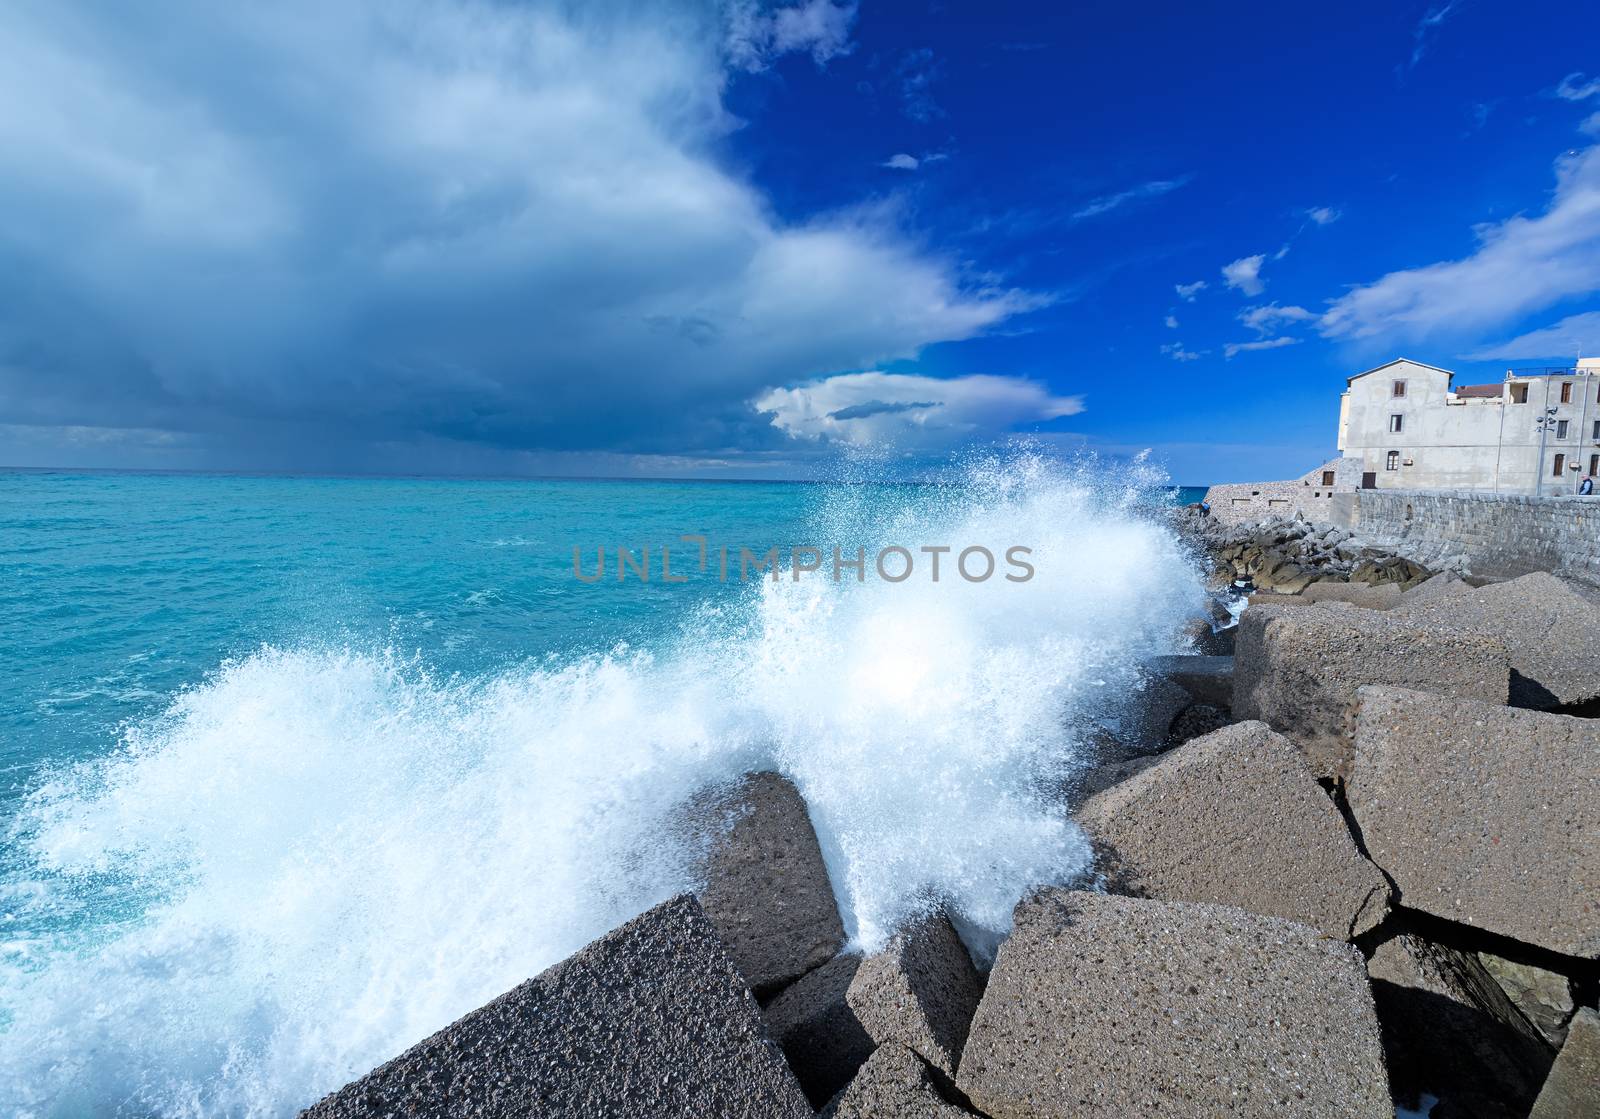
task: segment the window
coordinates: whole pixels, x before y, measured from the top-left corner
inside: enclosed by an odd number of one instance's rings
[[[1560,403],[1571,403],[1573,386],[1571,382],[1563,382],[1560,391]]]
[[[1591,454],[1589,462],[1589,467],[1588,474],[1592,477],[1600,473],[1600,454]]]
[[[1600,420],[1595,420],[1593,426],[1593,438],[1598,441],[1600,441]]]
[[[1557,422],[1556,439],[1563,440],[1568,437],[1569,425],[1569,421],[1564,419]]]
[[[1527,383],[1520,383],[1511,385],[1511,394],[1512,402],[1518,404],[1526,404],[1528,400],[1528,389],[1529,387]]]
[[[1322,471],[1322,485],[1325,487],[1332,487],[1335,483],[1335,471]],[[1596,421],[1597,438],[1600,438],[1600,421]]]
[[[1559,453],[1555,455],[1552,475],[1559,478],[1564,474],[1565,468],[1565,460],[1566,456]]]
[[[1391,414],[1389,424],[1389,431],[1392,433],[1398,433],[1403,431],[1403,422],[1404,418],[1402,414]]]
[[[1388,451],[1386,458],[1386,471],[1396,471],[1399,466],[1400,453],[1397,451]]]
[[[1406,397],[1406,381],[1402,380],[1395,380],[1392,385],[1392,397],[1398,399]]]

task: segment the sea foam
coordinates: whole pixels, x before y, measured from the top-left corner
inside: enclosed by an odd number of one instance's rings
[[[1172,534],[1135,510],[1149,483],[1018,455],[974,465],[958,483],[894,491],[845,486],[815,525],[817,543],[1031,547],[1032,581],[834,582],[824,574],[752,585],[737,605],[704,610],[656,647],[529,664],[480,678],[438,678],[416,660],[355,648],[269,648],[221,668],[155,720],[133,728],[110,759],[58,773],[31,796],[13,837],[28,872],[7,884],[6,907],[63,915],[51,944],[14,945],[0,960],[0,1113],[23,1115],[287,1115],[693,882],[694,850],[676,837],[681,806],[705,786],[762,767],[785,772],[807,798],[852,941],[870,950],[911,915],[944,901],[980,950],[1008,927],[1011,906],[1030,885],[1072,879],[1087,863],[1086,841],[1060,807],[1057,789],[1084,761],[1091,720],[1111,715],[1132,690],[1141,658],[1171,650],[1202,589]]]

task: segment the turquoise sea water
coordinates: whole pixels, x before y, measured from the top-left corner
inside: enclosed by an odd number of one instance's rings
[[[976,938],[999,930],[1027,884],[1070,876],[1087,855],[1080,836],[1042,792],[1077,765],[1090,718],[1114,717],[1143,656],[1172,650],[1201,585],[1177,543],[1139,508],[1170,498],[1155,479],[1021,457],[978,463],[944,486],[366,479],[0,472],[0,823],[0,1115],[286,1115],[690,882],[690,851],[671,839],[674,814],[698,788],[758,766],[784,770],[807,796],[852,937],[869,945],[935,897],[954,903]],[[1038,574],[1029,582],[813,579],[740,584],[737,548],[1029,546]],[[573,547],[591,574],[598,545],[653,548],[653,581],[605,579],[590,585],[573,577]],[[709,572],[700,574],[686,533],[709,538]],[[720,544],[736,550],[728,583],[714,578]],[[687,583],[659,581],[662,544]]]

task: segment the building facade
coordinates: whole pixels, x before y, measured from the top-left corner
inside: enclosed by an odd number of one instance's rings
[[[1225,523],[1249,523],[1274,518],[1293,519],[1297,517],[1314,522],[1329,522],[1333,515],[1333,498],[1336,493],[1350,493],[1359,487],[1361,479],[1361,462],[1351,458],[1336,458],[1297,478],[1288,480],[1215,485],[1208,489],[1205,500],[1213,517]]]
[[[1509,371],[1501,383],[1455,387],[1451,371],[1402,358],[1351,377],[1341,397],[1337,446],[1342,455],[1359,463],[1359,486],[1369,489],[1454,490],[1554,496],[1574,493],[1585,476],[1600,476],[1600,359],[1589,358],[1569,368]]]

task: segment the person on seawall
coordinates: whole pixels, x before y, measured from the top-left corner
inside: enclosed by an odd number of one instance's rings
[[[1577,493],[1584,496],[1592,495],[1594,490],[1594,477],[1585,475],[1581,481]]]

